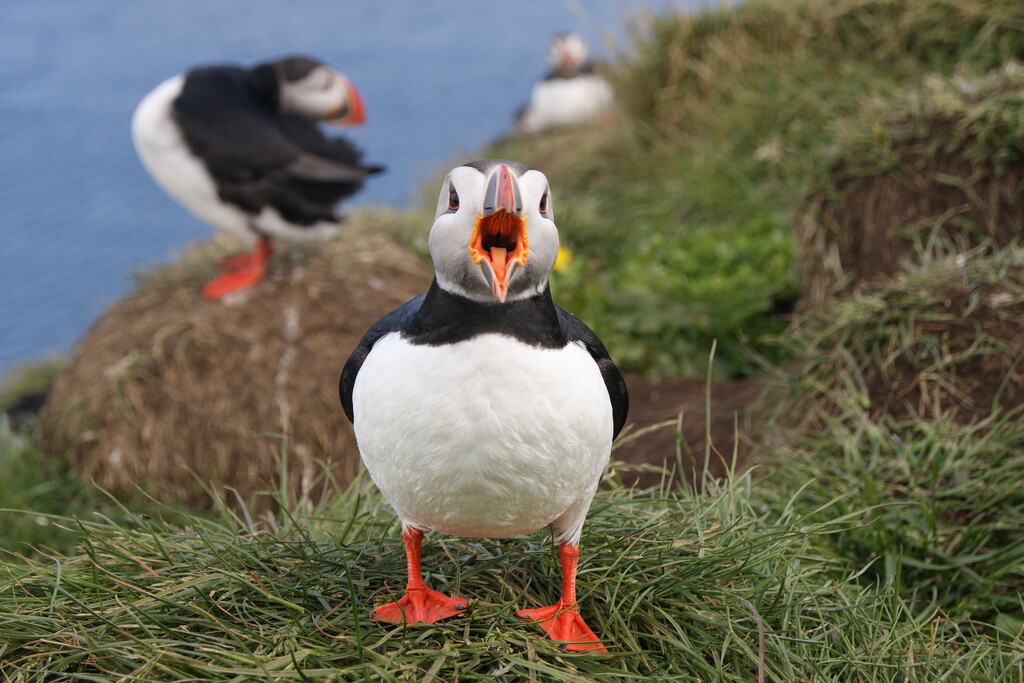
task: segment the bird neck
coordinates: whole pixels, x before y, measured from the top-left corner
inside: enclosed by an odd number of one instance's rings
[[[242,76],[243,84],[253,97],[271,109],[277,109],[280,101],[280,89],[277,76],[272,65],[264,64],[245,71]]]
[[[512,301],[483,303],[444,289],[435,278],[418,311],[402,329],[403,337],[415,344],[442,345],[466,340],[481,334],[501,334],[540,348],[561,348],[567,344],[567,338],[560,325],[556,308],[552,300],[549,287],[545,286],[541,292],[533,296]]]

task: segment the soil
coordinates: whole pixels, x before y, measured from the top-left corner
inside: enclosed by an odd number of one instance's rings
[[[613,460],[618,461],[623,484],[647,487],[660,485],[664,470],[673,472],[676,478],[698,484],[707,454],[708,472],[718,478],[727,472],[734,461],[738,464],[748,463],[759,420],[757,405],[764,388],[763,378],[754,377],[711,383],[710,388],[705,381],[686,379],[651,382],[642,376],[630,374],[626,376],[630,399],[629,421],[631,428],[613,454]],[[706,418],[708,399],[711,407],[710,423]],[[639,434],[648,431],[634,440],[626,440],[630,434]],[[706,453],[705,443],[711,444]]]
[[[804,257],[804,294],[801,307],[820,305],[830,295],[850,292],[862,284],[900,273],[904,260],[916,261],[915,235],[924,243],[933,228],[939,227],[964,251],[988,238],[997,246],[1006,246],[1024,234],[1024,213],[1021,209],[1024,165],[1009,166],[997,175],[989,168],[954,154],[929,159],[910,149],[896,151],[902,160],[898,168],[883,175],[849,178],[838,183],[834,199],[821,195],[810,198],[798,221]],[[832,171],[838,178],[848,173],[842,163]],[[933,125],[933,136],[942,139],[941,124]]]
[[[870,367],[864,377],[874,419],[884,414],[898,421],[914,417],[924,418],[935,414],[937,408],[947,413],[953,422],[963,425],[991,414],[996,407],[1005,412],[1024,406],[1024,337],[1020,334],[1024,323],[1024,297],[1011,295],[1001,287],[988,286],[978,287],[969,293],[956,286],[949,286],[940,290],[940,299],[944,299],[944,319],[916,323],[913,335],[919,339],[928,339],[930,343],[919,345],[919,354],[897,356],[887,368]],[[1017,267],[1013,273],[1007,273],[1007,280],[1024,281],[1024,269]],[[936,354],[945,366],[940,383],[934,380],[940,375],[935,370]]]

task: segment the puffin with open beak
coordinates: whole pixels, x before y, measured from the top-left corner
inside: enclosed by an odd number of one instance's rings
[[[362,153],[344,138],[324,136],[317,122],[338,126],[362,125],[366,117],[362,97],[346,76],[327,65],[307,57],[293,55],[247,69],[231,65],[201,66],[162,82],[140,102],[133,116],[131,127],[133,142],[143,165],[159,186],[198,218],[224,232],[256,245],[252,253],[231,257],[221,264],[222,274],[203,289],[204,296],[215,299],[255,285],[264,277],[267,261],[273,252],[272,240],[301,241],[330,238],[343,220],[336,205],[362,188],[364,179],[384,168],[361,164]]]
[[[372,478],[401,519],[409,579],[402,598],[377,608],[373,617],[383,622],[429,624],[465,611],[468,601],[427,588],[421,573],[421,547],[424,530],[468,537],[505,538],[550,528],[559,547],[562,575],[561,597],[552,605],[520,610],[519,617],[540,623],[548,636],[571,650],[606,650],[580,614],[575,594],[581,527],[609,459],[612,441],[625,422],[629,402],[623,378],[594,332],[552,302],[548,279],[559,249],[549,182],[543,173],[508,160],[483,160],[453,168],[442,185],[428,244],[436,273],[430,290],[387,314],[370,328],[346,362],[340,381],[341,403],[354,428],[361,456]]]

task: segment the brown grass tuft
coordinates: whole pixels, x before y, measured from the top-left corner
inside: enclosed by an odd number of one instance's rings
[[[988,241],[1002,248],[1024,235],[1024,215],[1020,210],[1024,180],[1024,160],[1015,158],[1001,167],[988,159],[971,158],[967,153],[970,142],[940,143],[962,137],[963,120],[937,119],[922,123],[907,122],[903,126],[919,131],[908,140],[895,145],[891,153],[897,162],[892,168],[864,173],[845,160],[837,163],[831,174],[836,178],[835,189],[810,196],[797,219],[797,231],[802,244],[803,262],[803,306],[819,305],[832,293],[849,291],[867,282],[900,272],[904,260],[918,261],[919,244],[928,244],[938,232],[952,238],[961,252]]]

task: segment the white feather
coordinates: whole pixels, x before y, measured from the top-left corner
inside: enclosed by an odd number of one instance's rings
[[[377,341],[358,373],[353,392],[354,426],[361,455],[371,477],[405,523],[454,535],[476,537],[507,537],[529,533],[553,523],[559,542],[577,543],[587,511],[609,457],[613,430],[611,405],[598,366],[581,345],[573,343],[561,349],[541,349],[499,334],[488,334],[455,344],[436,346],[410,344],[395,332]]]

